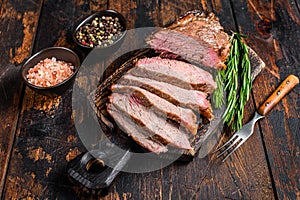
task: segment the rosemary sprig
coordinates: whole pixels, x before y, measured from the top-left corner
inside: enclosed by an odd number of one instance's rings
[[[231,40],[232,45],[228,59],[226,62],[227,67],[225,71],[224,83],[225,82],[226,83],[225,87],[225,91],[229,92],[228,93],[227,96],[227,106],[223,115],[224,122],[230,126],[231,122],[234,118],[236,108],[237,104],[236,105],[237,100],[238,80],[238,67],[240,58],[239,51],[238,42],[235,37],[234,35]]]
[[[213,94],[213,96],[212,96],[214,104],[216,108],[220,108],[224,103],[224,84],[223,80],[225,76],[224,72],[226,71],[222,70],[218,72],[215,78],[216,84],[217,82],[217,87]]]
[[[223,94],[224,92],[222,88],[227,92],[227,103],[226,108],[222,117],[224,121],[228,126],[232,125],[232,130],[235,131],[239,130],[242,126],[242,121],[244,113],[244,107],[249,98],[252,86],[251,71],[251,67],[250,60],[248,54],[248,49],[246,44],[242,40],[247,36],[236,33],[234,33],[230,41],[232,45],[230,50],[230,54],[226,61],[227,68],[223,70],[219,71],[215,79],[217,83],[218,88],[214,93],[213,98],[215,105],[215,107],[220,108],[224,102]]]
[[[242,54],[241,67],[242,72],[241,73],[241,83],[239,95],[239,101],[236,113],[236,118],[239,120],[235,120],[233,124],[232,123],[232,127],[234,131],[239,130],[242,126],[242,121],[244,114],[244,107],[248,100],[249,99],[252,86],[251,71],[251,66],[248,54],[248,49],[246,45],[240,39],[239,41]]]

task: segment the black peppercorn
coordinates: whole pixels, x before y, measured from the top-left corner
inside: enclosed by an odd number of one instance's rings
[[[83,45],[89,47],[105,47],[111,45],[117,40],[119,39],[122,33],[123,26],[122,26],[118,17],[104,16],[100,17],[95,17],[91,22],[87,23],[78,29],[78,30],[75,34],[76,39]]]

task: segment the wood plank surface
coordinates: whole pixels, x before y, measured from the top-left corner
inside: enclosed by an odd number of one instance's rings
[[[0,121],[0,197],[1,197],[12,148],[19,114],[19,104],[22,100],[22,83],[19,74],[20,66],[23,61],[30,56],[32,46],[34,38],[34,33],[37,28],[41,2],[39,1],[35,2],[29,1],[1,1],[0,19],[1,23],[0,28],[0,49],[1,53],[0,58],[0,108],[1,112]]]
[[[248,43],[254,47],[254,48],[266,63],[266,68],[257,79],[253,89],[253,93],[257,108],[290,73],[300,77],[299,55],[300,27],[300,13],[296,1],[255,1],[251,1],[233,4],[238,24],[242,24],[241,31],[249,36]],[[299,184],[300,186],[299,153],[300,140],[299,136],[300,130],[299,103],[300,86],[298,85],[269,113],[267,117],[259,122],[261,131],[262,142],[264,140],[271,177],[274,179],[274,185],[275,197],[281,199],[295,199],[300,198]]]
[[[68,161],[85,150],[81,144],[76,132],[72,118],[72,110],[71,105],[72,93],[72,89],[68,90],[64,95],[52,98],[44,96],[34,92],[28,88],[25,89],[23,104],[21,106],[21,116],[18,123],[17,134],[13,149],[8,173],[3,194],[3,199],[75,199],[83,193],[79,190],[77,196],[74,187],[68,180],[66,170]],[[106,1],[100,1],[96,2],[92,1],[79,1],[64,3],[53,1],[44,1],[42,7],[42,11],[39,21],[39,27],[36,33],[36,38],[33,49],[33,54],[46,47],[57,46],[63,46],[75,50],[82,58],[86,55],[82,49],[77,48],[72,38],[72,32],[81,20],[85,18],[90,14],[100,9],[106,9]],[[19,8],[29,12],[31,7],[25,7]],[[36,28],[30,34],[34,37]],[[18,2],[12,8],[18,8]],[[23,52],[28,47],[21,47]],[[28,51],[27,58],[32,54]],[[40,15],[36,14],[37,18]]]
[[[266,69],[258,76],[253,85],[253,93],[246,107],[244,122],[248,122],[255,110],[287,75],[293,73],[300,78],[299,51],[300,23],[299,2],[294,0],[284,1],[263,0],[239,1],[215,0],[196,0],[192,1],[176,0],[145,1],[131,0],[116,1],[108,0],[95,1],[91,0],[57,1],[46,0],[36,1],[14,1],[0,0],[0,43],[6,45],[0,45],[0,120],[0,199],[7,199],[175,199],[300,199],[299,183],[300,177],[299,149],[300,143],[299,116],[300,110],[299,85],[280,102],[268,116],[256,125],[254,134],[244,145],[223,163],[212,154],[205,157],[199,156],[189,163],[176,162],[162,169],[146,173],[121,173],[109,188],[101,194],[88,192],[81,187],[73,184],[67,177],[67,165],[69,161],[86,150],[75,127],[76,119],[83,116],[84,106],[76,113],[72,107],[72,97],[74,90],[70,89],[61,96],[52,98],[43,96],[23,86],[18,73],[21,64],[34,53],[44,48],[52,46],[63,46],[74,50],[83,62],[89,51],[77,46],[72,39],[72,33],[78,24],[91,13],[106,9],[113,9],[124,15],[127,21],[128,29],[144,27],[162,27],[177,19],[187,11],[196,9],[215,12],[227,32],[240,30],[240,32],[248,35],[247,44],[257,52],[267,65]],[[106,58],[100,65],[79,74],[80,87],[94,87],[99,74],[114,60],[118,52],[112,55],[101,55],[99,59]],[[131,46],[139,45],[138,40],[133,40]],[[230,136],[226,134],[224,141]]]

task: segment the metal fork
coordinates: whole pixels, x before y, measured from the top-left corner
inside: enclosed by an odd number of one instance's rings
[[[230,145],[220,153],[217,157],[218,158],[224,154],[224,153],[228,152],[227,156],[221,161],[223,162],[234,152],[252,135],[254,130],[254,126],[256,122],[257,121],[265,116],[283,97],[299,83],[299,79],[295,76],[293,75],[289,75],[277,88],[261,106],[259,107],[258,112],[255,112],[255,114],[252,120],[243,126],[239,131],[232,135],[230,139],[225,143],[214,151],[214,153],[224,148],[228,145]],[[233,148],[234,147],[235,148],[231,151],[229,150]],[[235,147],[233,146],[236,145]]]

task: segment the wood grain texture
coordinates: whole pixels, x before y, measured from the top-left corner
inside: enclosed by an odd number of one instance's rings
[[[298,45],[300,29],[299,22],[299,10],[295,1],[256,1],[252,0],[247,2],[238,2],[234,4],[234,9],[237,21],[241,26],[241,32],[247,34],[249,37],[247,41],[250,44],[266,63],[266,69],[257,79],[253,89],[256,106],[257,108],[279,84],[282,80],[290,74],[300,77],[299,58],[299,45]],[[263,141],[264,141],[271,176],[274,180],[274,185],[275,197],[281,199],[295,199],[299,198],[299,149],[300,141],[298,136],[300,131],[299,129],[300,123],[299,112],[299,86],[296,86],[267,116],[267,117],[259,122]],[[243,10],[247,10],[246,14]]]
[[[69,90],[62,96],[54,98],[49,98],[35,93],[28,89],[26,95],[33,97],[32,101],[28,99],[24,102],[18,127],[13,151],[7,176],[3,195],[4,199],[26,199],[31,198],[35,199],[44,198],[52,199],[69,198],[73,199],[76,198],[73,186],[68,180],[66,170],[67,162],[85,150],[77,136],[75,128],[72,122],[72,111],[69,104],[71,100],[71,90]]]
[[[3,187],[12,148],[17,124],[19,113],[19,103],[21,99],[22,83],[19,74],[20,65],[24,60],[30,56],[31,50],[33,44],[34,34],[30,34],[36,30],[38,22],[38,17],[40,10],[40,1],[35,2],[27,1],[1,1],[0,20],[1,20],[0,31],[0,43],[1,41],[0,49],[1,53],[0,58],[0,108],[1,112],[0,121],[0,198],[2,195]]]
[[[74,199],[78,196],[82,196],[82,191],[76,191],[76,188],[68,181],[66,172],[67,162],[85,150],[81,144],[76,132],[72,117],[72,110],[71,106],[72,94],[72,89],[68,90],[64,95],[53,98],[43,96],[34,92],[28,88],[25,89],[23,104],[21,106],[21,115],[18,126],[16,130],[16,139],[14,146],[3,193],[3,199],[41,199],[60,199],[64,198],[69,199]],[[29,27],[36,25],[28,33],[20,47],[16,50],[11,50],[11,54],[20,53],[10,59],[16,61],[24,61],[31,55],[29,43],[33,46],[33,53],[50,46],[63,46],[75,50],[82,58],[86,55],[85,51],[75,46],[72,36],[72,32],[80,21],[86,17],[91,13],[101,9],[106,9],[106,1],[98,1],[97,3],[93,1],[81,2],[83,1],[63,3],[52,1],[45,1],[38,4],[31,1],[23,3],[17,2],[8,9],[19,9],[25,13],[35,13],[27,24],[23,23],[29,18],[24,14],[18,14],[19,18],[17,22],[12,21],[12,23],[20,23],[22,28],[22,21],[24,26]],[[16,35],[16,38],[12,38],[12,42],[22,42],[22,37]],[[18,105],[19,96],[7,98],[10,99],[15,98],[14,105]],[[18,111],[18,107],[13,107],[10,112]],[[20,86],[20,81],[16,81],[16,88]],[[35,34],[37,23],[39,23],[39,29]],[[31,44],[36,34],[34,46]],[[43,11],[39,17],[39,8]],[[16,80],[20,78],[14,74]],[[8,151],[4,155],[11,155]],[[5,80],[10,80],[7,75]],[[12,143],[13,136],[10,141],[6,141]],[[11,92],[17,94],[16,90]],[[6,142],[1,142],[1,144],[6,144]],[[24,52],[27,48],[28,52]]]
[[[293,75],[289,75],[289,76],[285,78],[282,82],[276,89],[259,108],[258,111],[261,115],[265,115],[269,113],[274,106],[286,95],[299,83],[299,78]]]
[[[76,198],[73,188],[68,185],[68,180],[65,169],[68,157],[74,149],[74,143],[65,141],[56,140],[40,133],[39,136],[23,138],[20,137],[16,139],[16,148],[14,148],[12,156],[13,158],[10,164],[10,171],[6,181],[5,192],[3,196],[4,199],[56,199],[67,198],[72,199]]]
[[[50,46],[64,46],[75,50],[82,60],[87,56],[88,51],[76,46],[72,38],[72,32],[81,20],[93,12],[109,8],[114,9],[123,14],[128,21],[128,27],[133,28],[149,26],[165,26],[189,10],[198,9],[216,13],[227,32],[239,30],[249,36],[247,42],[267,64],[266,68],[254,81],[252,97],[246,106],[244,123],[250,120],[254,111],[286,76],[292,73],[300,78],[299,41],[300,37],[299,14],[299,4],[296,0],[283,1],[264,0],[238,1],[216,0],[197,0],[193,1],[175,0],[142,1],[138,0],[113,1],[109,0],[95,1],[91,0],[55,1],[48,0],[40,1],[14,1],[0,0],[0,42],[6,45],[0,45],[0,109],[1,113],[0,128],[0,199],[103,199],[107,200],[118,199],[298,199],[300,194],[299,131],[300,108],[299,85],[283,99],[266,118],[260,121],[250,139],[224,163],[211,154],[206,157],[197,157],[190,163],[175,163],[160,170],[143,174],[121,173],[111,187],[102,194],[88,193],[81,187],[74,185],[68,180],[66,169],[68,161],[86,150],[81,141],[75,128],[74,121],[77,117],[81,120],[83,108],[75,113],[71,106],[73,89],[68,90],[64,95],[54,98],[44,97],[27,88],[21,96],[22,83],[17,75],[19,65],[35,52]],[[106,55],[107,62],[81,74],[79,87],[90,87],[90,83],[96,81],[101,70],[115,58]],[[226,134],[224,141],[230,136]]]

